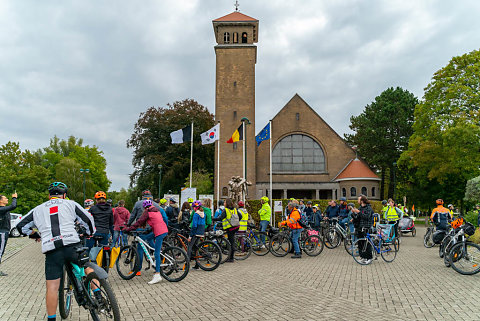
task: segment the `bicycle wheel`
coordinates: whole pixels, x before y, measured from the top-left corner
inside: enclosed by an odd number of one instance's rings
[[[219,246],[215,243],[211,241],[206,240],[198,243],[197,248],[195,252],[195,258],[196,262],[201,269],[205,271],[212,271],[216,269],[220,264],[222,257],[222,252]]]
[[[450,253],[450,263],[452,268],[457,272],[463,275],[472,275],[480,272],[480,246],[474,243],[468,242],[466,243],[459,243],[453,246]]]
[[[227,238],[226,238],[222,236],[218,236],[212,239],[213,243],[214,242],[220,247],[222,254],[221,264],[225,263],[228,259],[230,254],[231,249],[231,245]]]
[[[137,271],[138,273],[139,259],[137,249],[133,245],[129,245],[125,247],[122,247],[118,256],[116,263],[116,268],[118,273],[121,278],[125,280],[129,280],[136,276]]]
[[[184,279],[188,274],[190,266],[190,261],[188,260],[186,252],[182,249],[178,247],[167,246],[162,252],[160,271],[161,276],[170,282],[178,282]]]
[[[87,294],[94,303],[94,305],[89,307],[89,310],[93,320],[95,321],[104,320],[111,320],[120,321],[120,312],[116,298],[114,293],[110,285],[106,279],[99,279],[95,272],[92,272],[87,275],[84,282],[85,289],[87,290]],[[94,286],[97,289],[95,294],[93,291]]]
[[[398,241],[395,237],[392,243],[386,243],[382,242],[380,249],[381,256],[384,261],[390,263],[394,261],[396,257],[398,250]]]
[[[287,255],[290,252],[292,245],[288,237],[281,233],[275,235],[271,238],[270,249],[271,253],[275,256],[279,257],[283,257]]]
[[[436,244],[433,241],[432,237],[433,237],[432,229],[428,228],[426,233],[424,237],[424,245],[426,248],[430,248],[434,246]]]
[[[370,263],[374,260],[364,260],[364,259],[360,257],[360,245],[364,251],[361,252],[365,252],[369,243],[369,241],[365,238],[361,238],[356,240],[353,244],[352,253],[352,255],[355,261],[356,262],[361,265],[365,265],[372,264]],[[373,251],[374,251],[372,246],[370,244],[370,246],[372,253],[372,259],[374,254]]]
[[[66,319],[69,315],[71,310],[73,294],[73,286],[71,281],[64,267],[64,272],[60,281],[59,292],[59,311],[62,319]]]
[[[308,236],[304,243],[303,248],[304,251],[307,255],[312,256],[317,256],[322,252],[324,248],[324,244],[323,241],[320,236],[316,235],[312,235]]]
[[[324,243],[327,248],[332,249],[338,247],[341,241],[341,238],[337,231],[333,229],[331,229],[327,231],[326,236],[324,239]]]
[[[450,241],[451,237],[450,236],[446,236],[442,241],[439,248],[439,254],[440,258],[443,258],[445,254],[445,252],[447,245]]]
[[[258,256],[263,256],[269,253],[270,249],[270,239],[268,235],[264,232],[255,231],[254,233],[253,231],[253,237],[250,238],[252,244],[253,253]],[[261,238],[265,238],[265,242],[263,243]]]
[[[344,239],[344,245],[346,252],[350,255],[352,255],[353,244],[352,237],[354,236],[350,235],[346,235],[348,236]]]
[[[234,249],[234,259],[237,260],[245,260],[250,256],[253,251],[252,246],[252,242],[248,236],[244,235],[235,235],[235,241],[234,239],[235,244]]]

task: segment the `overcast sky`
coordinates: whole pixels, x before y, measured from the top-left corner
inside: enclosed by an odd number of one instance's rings
[[[0,145],[10,141],[19,141],[22,149],[35,149],[47,146],[51,137],[66,138],[70,135],[83,138],[86,145],[96,145],[105,153],[112,190],[128,187],[132,152],[125,147],[140,113],[151,106],[161,106],[174,101],[192,97],[214,113],[215,79],[215,40],[211,21],[232,12],[235,0],[79,1],[34,1],[0,0],[0,112],[1,118]],[[256,120],[257,132],[298,92],[341,136],[348,131],[349,118],[362,112],[363,108],[386,88],[399,86],[421,97],[434,72],[446,65],[451,58],[480,48],[480,1],[391,0],[387,1],[255,0],[240,0],[240,12],[260,20],[256,80]]]

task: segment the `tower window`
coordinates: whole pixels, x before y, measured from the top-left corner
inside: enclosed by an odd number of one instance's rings
[[[298,116],[300,116],[299,113],[296,113],[296,120],[298,121],[300,117]]]
[[[230,42],[230,34],[229,32],[225,32],[224,35],[224,42],[225,44],[229,44]]]
[[[233,114],[234,118],[237,118],[237,111],[234,111]]]
[[[237,148],[237,142],[234,142],[233,145],[233,149],[236,150]]]
[[[242,34],[242,43],[247,43],[248,37],[247,38],[247,34],[248,33],[244,32]]]
[[[237,82],[235,80],[233,84],[234,86],[235,88],[237,86]]]
[[[351,197],[356,197],[356,189],[355,187],[351,187],[350,192]]]
[[[223,187],[222,190],[222,196],[227,197],[228,195],[228,191],[227,187]]]
[[[235,32],[233,34],[233,43],[238,43],[238,34],[239,33]]]

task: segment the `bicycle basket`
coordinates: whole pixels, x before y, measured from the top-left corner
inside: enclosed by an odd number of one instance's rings
[[[464,221],[461,217],[451,222],[451,224],[452,228],[456,229],[462,225],[463,225]]]
[[[394,234],[394,225],[392,224],[377,224],[377,234],[381,235],[384,240],[384,241],[388,242],[392,241]]]
[[[475,229],[474,225],[468,222],[466,222],[464,228],[465,234],[470,235],[476,234],[475,233]]]

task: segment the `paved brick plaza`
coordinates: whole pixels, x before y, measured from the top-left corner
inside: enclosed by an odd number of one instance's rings
[[[269,255],[265,257],[251,257],[246,261],[223,265],[213,272],[191,271],[185,280],[179,283],[165,282],[151,286],[145,283],[151,279],[151,271],[144,272],[144,276],[128,281],[121,280],[114,269],[110,274],[110,280],[116,292],[124,320],[210,320],[214,319],[247,320],[378,320],[480,320],[477,292],[480,285],[480,274],[473,276],[463,276],[450,269],[444,267],[443,262],[438,256],[438,248],[429,249],[423,248],[422,237],[425,231],[419,227],[417,237],[404,236],[399,254],[393,263],[387,264],[380,258],[369,266],[361,266],[355,263],[342,247],[332,250],[325,248],[323,253],[315,258],[305,257],[300,260],[293,260],[288,257],[278,258]],[[45,311],[44,259],[39,246],[26,238],[9,239],[9,247],[16,250],[9,252],[2,267],[10,276],[0,279],[0,320],[39,320],[46,318]],[[89,316],[75,304],[70,320],[90,320]]]

